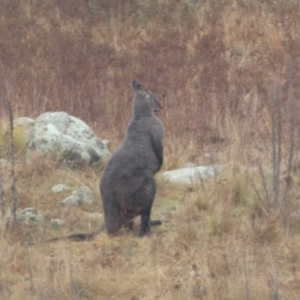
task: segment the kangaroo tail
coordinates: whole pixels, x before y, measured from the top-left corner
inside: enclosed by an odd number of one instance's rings
[[[103,225],[100,229],[94,232],[90,233],[77,233],[64,236],[61,236],[46,240],[45,242],[47,243],[54,242],[61,240],[70,240],[80,242],[78,241],[83,241],[92,240],[93,238],[104,230],[104,229]]]
[[[157,226],[162,224],[162,221],[160,220],[150,220],[150,226]]]

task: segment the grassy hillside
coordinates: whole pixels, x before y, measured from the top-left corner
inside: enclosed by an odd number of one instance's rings
[[[16,151],[16,172],[19,209],[32,206],[43,211],[46,221],[44,226],[23,226],[17,229],[0,227],[0,299],[7,299],[225,299],[298,299],[300,291],[299,246],[300,221],[295,213],[299,208],[299,84],[300,12],[299,1],[239,0],[204,0],[200,1],[166,0],[142,1],[138,0],[38,1],[0,0],[0,139],[1,155],[10,160],[10,136],[7,123],[7,101],[11,102],[15,116],[35,117],[46,111],[65,111],[87,122],[100,137],[111,140],[113,150],[121,142],[131,113],[131,80],[136,79],[156,94],[164,108],[159,114],[166,128],[164,170],[175,168],[190,162],[201,164],[219,163],[225,166],[220,177],[200,183],[192,187],[168,183],[158,176],[158,192],[153,211],[154,217],[165,221],[161,227],[154,228],[151,236],[141,239],[123,230],[113,239],[102,233],[93,240],[79,243],[67,241],[45,244],[41,243],[44,239],[72,232],[90,232],[99,227],[99,223],[86,217],[88,212],[103,212],[100,201],[92,207],[61,208],[60,203],[68,194],[53,195],[50,190],[56,183],[66,183],[75,188],[86,184],[99,196],[98,185],[101,169],[69,170],[49,161],[37,160],[31,165],[25,164],[23,132],[15,131]],[[6,203],[10,204],[13,199],[10,163],[1,166],[2,184]],[[66,226],[58,232],[48,225],[52,217],[66,220]]]

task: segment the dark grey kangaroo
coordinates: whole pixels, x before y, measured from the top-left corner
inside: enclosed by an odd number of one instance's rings
[[[150,233],[150,225],[158,225],[162,223],[158,220],[154,221],[150,221],[151,210],[156,191],[156,185],[154,177],[155,173],[159,171],[163,163],[163,141],[164,129],[160,120],[153,114],[161,109],[161,105],[154,95],[137,82],[133,81],[133,87],[135,94],[133,105],[133,116],[128,126],[126,135],[121,145],[113,155],[105,167],[100,184],[100,188],[105,216],[105,228],[109,234],[115,233],[120,229],[122,225],[129,228],[133,226],[132,219],[137,216],[141,215],[140,235],[145,235]],[[103,226],[99,230],[91,233],[77,233],[58,237],[46,240],[46,242],[53,242],[66,239],[78,241],[90,240],[104,230]]]
[[[155,116],[155,112],[159,111],[162,107],[154,94],[146,90],[138,81],[133,81],[132,83],[135,94],[133,104],[133,116],[128,126],[126,134],[122,143],[112,156],[104,169],[100,183],[100,191],[102,198],[105,220],[105,227],[108,234],[114,234],[120,229],[122,225],[131,229],[133,224],[132,219],[140,214],[141,222],[139,234],[142,236],[150,233],[150,224],[154,225],[160,223],[160,221],[150,221],[151,208],[156,194],[156,184],[154,176],[160,169],[163,163],[163,142],[164,128],[162,122]]]

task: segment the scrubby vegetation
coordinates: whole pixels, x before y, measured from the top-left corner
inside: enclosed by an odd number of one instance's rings
[[[299,171],[299,48],[300,12],[299,1],[239,0],[204,0],[200,1],[166,0],[142,1],[138,0],[36,1],[0,0],[0,124],[1,155],[9,160],[1,165],[1,222],[12,214],[8,208],[15,200],[16,187],[19,208],[32,206],[44,210],[44,219],[61,218],[67,222],[63,230],[57,231],[48,225],[0,227],[0,299],[231,299],[298,299],[300,291],[300,264]],[[15,163],[11,168],[11,149],[7,102],[11,103],[15,117],[35,117],[46,111],[65,111],[87,122],[100,137],[111,140],[113,150],[121,140],[131,113],[132,79],[137,79],[157,95],[164,108],[160,116],[166,128],[164,170],[180,167],[189,162],[200,164],[222,163],[224,169],[220,176],[191,187],[168,183],[158,177],[158,190],[152,215],[165,221],[161,227],[154,228],[151,236],[141,239],[125,231],[113,239],[102,233],[93,240],[79,243],[68,241],[43,244],[44,239],[72,232],[90,232],[99,227],[99,222],[92,222],[81,212],[102,212],[100,202],[92,207],[62,209],[59,204],[65,195],[52,194],[50,188],[57,183],[66,183],[73,187],[88,185],[97,195],[100,169],[69,170],[52,162],[37,159],[30,166],[25,162],[23,132],[14,131]],[[12,190],[12,168],[16,172]]]

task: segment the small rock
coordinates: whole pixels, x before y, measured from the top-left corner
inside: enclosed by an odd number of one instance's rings
[[[68,196],[66,199],[65,198],[62,202],[63,205],[68,206],[73,205],[77,206],[81,204],[81,200],[78,196],[72,195]]]
[[[50,224],[51,222],[51,226],[55,229],[58,229],[64,226],[65,222],[63,220],[59,219],[51,219]]]
[[[95,199],[94,195],[91,189],[87,187],[80,187],[80,188],[72,192],[72,194],[61,202],[64,205],[75,205],[77,206],[82,204],[86,204],[90,205],[94,203]]]
[[[26,208],[17,213],[17,221],[24,223],[28,225],[34,225],[40,223],[41,223],[45,220],[44,219],[40,212],[37,210],[31,207],[27,207],[29,208]]]
[[[215,176],[219,173],[220,173],[222,169],[222,165],[211,165],[209,166],[202,166],[188,167],[167,171],[163,173],[162,172],[162,176],[169,180],[173,182],[182,183],[192,184],[200,180],[204,180]]]
[[[57,193],[61,193],[65,191],[69,191],[71,188],[65,184],[58,184],[56,185],[51,188],[52,192]]]

